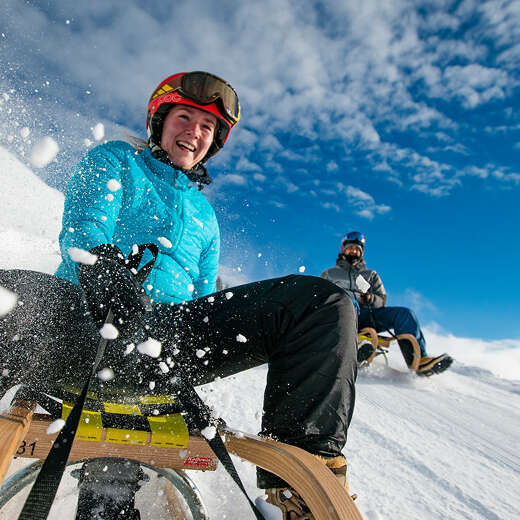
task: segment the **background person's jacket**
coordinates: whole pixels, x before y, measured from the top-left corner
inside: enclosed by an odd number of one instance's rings
[[[154,158],[149,148],[139,153],[128,143],[121,141],[112,141],[92,149],[82,158],[68,184],[59,241],[63,260],[54,275],[78,284],[77,265],[70,257],[69,251],[71,247],[87,250],[104,243],[115,243],[127,257],[135,244],[155,243],[159,248],[159,255],[153,269],[143,286],[156,303],[177,303],[210,294],[216,289],[220,244],[219,228],[214,210],[207,200],[181,170],[177,170]],[[149,252],[143,258],[142,265],[151,259]]]
[[[374,308],[384,307],[386,305],[387,295],[381,279],[376,271],[368,269],[364,260],[361,258],[351,263],[340,255],[335,266],[325,270],[320,276],[334,283],[346,291],[351,297],[356,299],[360,306],[363,306],[360,297],[359,287],[356,283],[356,279],[360,275],[371,285],[368,291],[372,296],[370,306]]]

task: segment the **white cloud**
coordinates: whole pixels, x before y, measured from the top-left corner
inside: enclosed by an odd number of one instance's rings
[[[331,172],[339,170],[338,169],[338,164],[334,161],[329,161],[326,166],[326,168],[327,172]]]
[[[228,184],[238,186],[243,186],[247,185],[247,180],[244,176],[236,174],[222,174],[224,175],[219,175],[217,179],[220,185],[224,185]]]
[[[269,134],[264,136],[260,139],[259,146],[260,144],[260,149],[267,150],[274,153],[279,151],[283,149],[283,148],[278,139],[273,135]]]
[[[257,164],[252,162],[245,157],[241,157],[237,163],[235,169],[239,171],[262,171],[261,167]]]
[[[491,164],[487,164],[483,167],[471,165],[466,167],[457,173],[457,177],[470,176],[477,177],[483,179],[493,178],[502,182],[508,182],[516,185],[520,184],[520,174],[516,172]]]
[[[337,204],[329,202],[324,202],[326,203],[322,203],[322,207],[326,209],[331,209],[337,212],[340,212],[340,208]]]
[[[459,99],[465,108],[474,108],[479,105],[497,99],[504,99],[506,90],[515,83],[506,71],[495,68],[485,67],[478,64],[470,64],[463,66],[457,65],[448,67],[444,70],[442,78],[442,85],[432,88],[430,94],[436,97]]]
[[[437,311],[435,305],[422,294],[414,289],[408,288],[405,290],[403,306],[404,305],[414,310],[415,312],[420,313],[424,310],[433,311]]]
[[[349,204],[355,209],[355,213],[359,216],[366,219],[371,220],[377,215],[383,215],[391,211],[391,207],[384,204],[377,204],[372,196],[358,188],[351,186],[344,186],[340,183],[338,183],[339,190],[345,193]]]
[[[282,176],[280,176],[276,178],[276,183],[282,186],[286,189],[287,193],[293,193],[299,190],[299,187],[295,184],[290,181],[286,178]]]

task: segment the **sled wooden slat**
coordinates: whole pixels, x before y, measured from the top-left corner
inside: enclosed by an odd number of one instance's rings
[[[0,483],[2,482],[12,458],[22,441],[29,427],[36,404],[27,402],[18,402],[5,413],[0,416]]]
[[[301,496],[312,512],[316,520],[360,520],[362,517],[352,499],[333,474],[324,464],[311,454],[297,447],[247,434],[235,435],[231,433],[226,435],[225,440],[227,447],[230,452],[279,476],[291,485]]]
[[[162,468],[208,470],[215,470],[217,466],[217,459],[204,438],[199,435],[191,434],[189,438],[188,447],[184,449],[153,446],[149,444],[151,436],[150,432],[145,445],[121,444],[106,442],[106,429],[103,429],[100,441],[93,441],[75,440],[69,458],[69,462],[90,458],[101,457],[116,457],[132,459]],[[17,446],[24,446],[18,450],[17,456],[31,458],[46,459],[57,433],[49,435],[46,431],[51,422],[47,414],[34,414],[30,427]]]

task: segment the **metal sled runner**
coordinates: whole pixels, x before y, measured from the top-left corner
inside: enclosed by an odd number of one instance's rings
[[[103,499],[103,486],[96,486],[97,478],[106,475],[106,481],[117,484],[124,492],[121,499],[132,505],[142,479],[141,466],[153,469],[168,480],[184,497],[190,510],[189,516],[180,508],[170,507],[171,518],[191,518],[203,520],[208,518],[196,490],[192,487],[183,470],[215,470],[218,462],[206,439],[197,432],[188,432],[178,414],[157,415],[144,417],[120,404],[112,402],[108,410],[105,402],[105,411],[85,410],[69,458],[69,464],[81,462],[83,466],[72,474],[78,479],[79,495],[76,520],[87,519],[90,501]],[[281,477],[300,494],[317,520],[360,520],[361,516],[352,499],[325,465],[309,453],[299,448],[275,441],[224,429],[220,432],[228,451]],[[50,415],[34,413],[36,402],[26,400],[15,400],[9,411],[0,416],[0,481],[2,480],[13,457],[46,458],[57,434],[46,434],[53,419]],[[39,462],[8,478],[0,489],[0,507],[23,487],[31,483],[39,468]],[[137,511],[121,518],[140,519]],[[119,427],[113,420],[116,415],[121,415]],[[62,416],[67,414],[67,404],[63,405]]]

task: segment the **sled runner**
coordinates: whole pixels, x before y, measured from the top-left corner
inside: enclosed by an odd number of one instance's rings
[[[378,355],[383,355],[387,361],[386,357],[391,344],[394,340],[405,339],[409,341],[412,344],[414,352],[413,360],[409,368],[412,370],[417,371],[421,357],[421,353],[419,345],[415,337],[410,334],[402,334],[395,336],[391,336],[379,335],[374,328],[367,327],[359,331],[358,340],[358,351],[366,345],[369,345],[373,348],[366,349],[369,354],[362,362],[362,366],[368,366]]]
[[[88,509],[94,505],[93,500],[103,500],[103,492],[110,492],[110,486],[117,485],[119,495],[122,488],[127,490],[127,496],[122,497],[133,512],[135,494],[144,481],[141,466],[155,470],[177,488],[188,505],[191,516],[186,516],[182,507],[171,506],[172,518],[191,518],[203,520],[208,518],[197,491],[184,474],[184,470],[215,471],[218,461],[206,438],[196,431],[189,432],[180,413],[160,413],[171,404],[164,396],[145,396],[140,398],[138,404],[100,402],[90,395],[87,405],[83,412],[69,458],[69,465],[78,462],[84,465],[72,473],[78,480],[79,493],[77,518],[89,518]],[[329,469],[316,458],[304,450],[279,442],[222,428],[220,434],[230,452],[281,477],[301,495],[317,520],[361,519],[361,515],[350,497]],[[44,460],[47,456],[57,433],[48,434],[47,430],[56,418],[66,417],[71,408],[66,402],[40,403],[50,408],[50,414],[34,413],[37,401],[28,399],[30,391],[14,399],[10,409],[0,417],[0,482],[4,476],[12,457],[24,457]],[[20,489],[33,481],[42,463],[37,462],[9,478],[0,489],[0,508]],[[136,509],[134,515],[116,518],[139,519],[139,514]],[[99,486],[98,478],[105,479],[105,486]],[[144,415],[158,409],[160,414]]]

